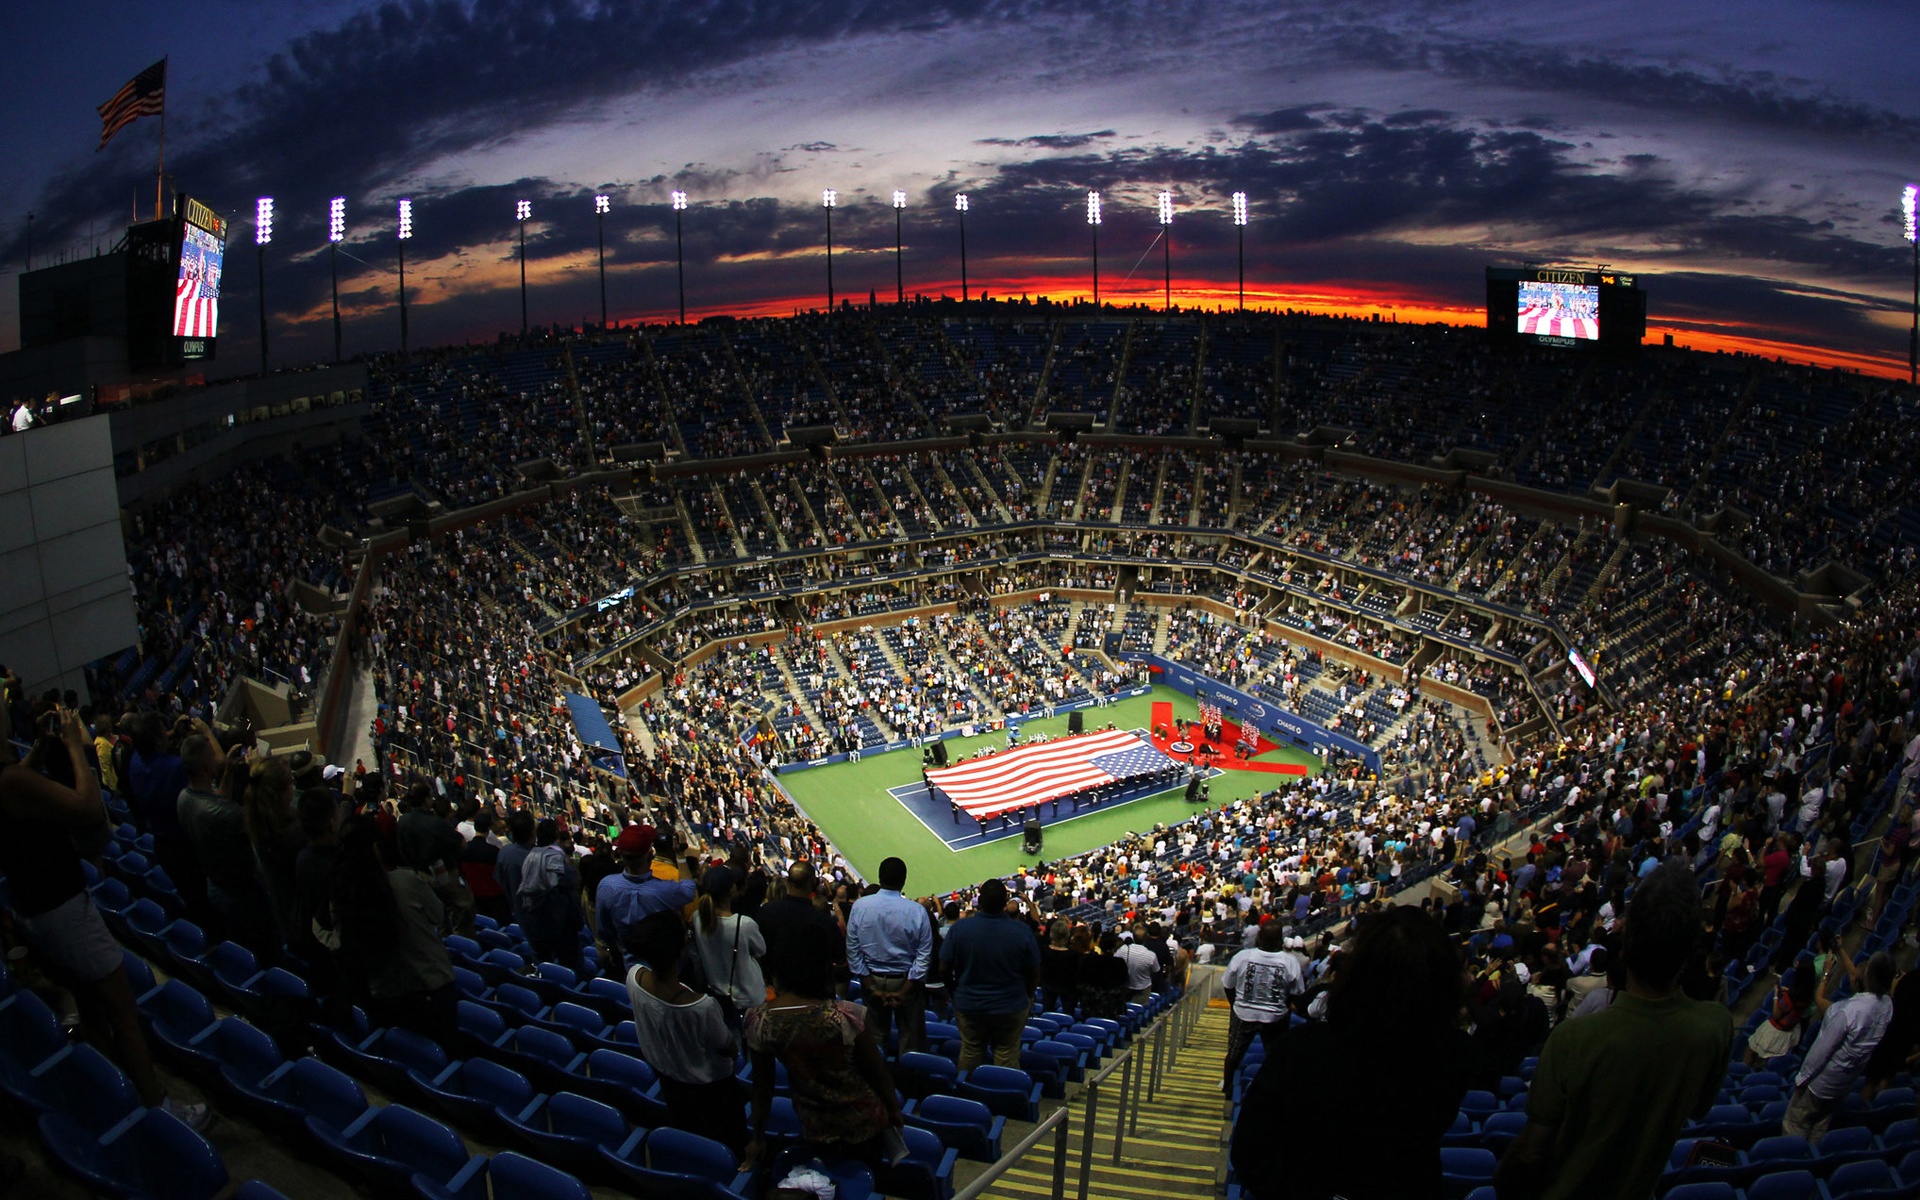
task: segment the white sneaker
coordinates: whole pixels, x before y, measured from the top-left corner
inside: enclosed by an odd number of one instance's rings
[[[212,1116],[206,1104],[182,1103],[169,1096],[163,1102],[162,1108],[170,1115],[179,1120],[195,1133],[202,1132],[209,1124]]]

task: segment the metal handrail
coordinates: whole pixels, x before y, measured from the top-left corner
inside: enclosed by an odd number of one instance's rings
[[[970,1184],[955,1195],[952,1200],[974,1200],[1036,1146],[1049,1131],[1055,1131],[1054,1159],[1053,1200],[1063,1200],[1065,1187],[1067,1148],[1071,1109],[1063,1105],[1041,1121],[1032,1132],[1012,1149],[1004,1153]]]

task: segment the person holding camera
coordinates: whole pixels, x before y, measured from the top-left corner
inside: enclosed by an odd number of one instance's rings
[[[79,844],[101,845],[110,832],[100,784],[89,761],[90,740],[75,712],[57,708],[25,763],[14,762],[10,718],[0,705],[0,812],[7,820],[8,835],[0,840],[0,871],[5,875],[16,932],[48,976],[74,993],[87,1039],[111,1056],[126,1072],[144,1105],[163,1108],[194,1130],[204,1129],[210,1119],[206,1104],[179,1103],[166,1094],[139,1022],[121,951],[87,892]]]

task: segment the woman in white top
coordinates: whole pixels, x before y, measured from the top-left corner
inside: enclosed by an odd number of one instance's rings
[[[689,931],[678,911],[670,910],[650,915],[629,931],[623,942],[630,964],[626,982],[642,1057],[657,1071],[671,1126],[725,1143],[738,1155],[746,1148],[745,1093],[734,1077],[739,1042],[715,998],[689,987],[679,977]]]
[[[694,924],[694,949],[710,993],[731,995],[737,1015],[766,1001],[765,981],[760,962],[766,951],[765,938],[754,919],[733,913],[732,904],[745,879],[728,866],[711,867],[701,878]]]

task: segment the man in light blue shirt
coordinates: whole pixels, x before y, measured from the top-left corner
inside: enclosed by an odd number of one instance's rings
[[[1894,977],[1894,963],[1887,951],[1873,954],[1861,969],[1840,954],[1831,956],[1815,1002],[1825,1011],[1818,1034],[1803,1059],[1795,1080],[1795,1088],[1782,1122],[1783,1131],[1817,1142],[1826,1132],[1832,1118],[1860,1080],[1869,1058],[1882,1040],[1892,1016],[1893,1003],[1889,995]],[[1844,970],[1859,991],[1836,1003],[1827,999],[1837,970]]]
[[[861,982],[869,1023],[883,1047],[889,1028],[897,1028],[899,1053],[924,1049],[925,987],[931,962],[933,938],[931,923],[925,908],[902,894],[908,870],[902,859],[891,856],[881,863],[878,874],[880,890],[855,902],[847,919],[846,946],[850,973]]]

